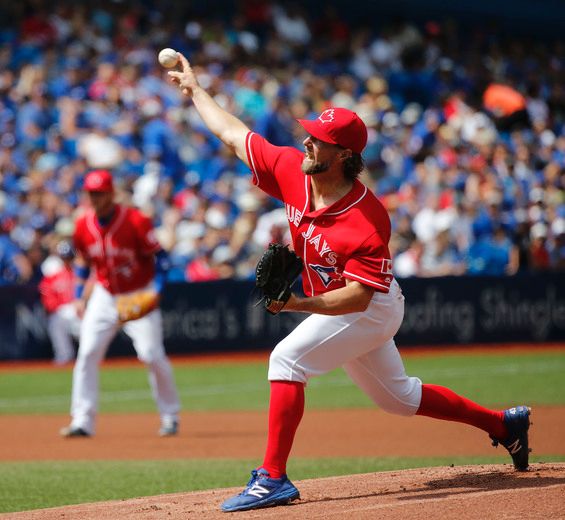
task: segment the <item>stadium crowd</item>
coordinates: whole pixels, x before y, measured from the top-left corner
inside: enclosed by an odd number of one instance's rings
[[[400,277],[475,274],[506,275],[522,272],[565,269],[565,50],[563,42],[526,40],[497,33],[496,28],[460,27],[453,20],[417,24],[395,19],[374,25],[348,24],[331,5],[313,15],[299,4],[260,0],[242,1],[232,14],[194,11],[179,4],[165,17],[158,4],[99,1],[95,3],[34,1],[0,7],[0,150],[0,284],[38,282],[49,270],[59,242],[72,234],[74,218],[86,205],[80,185],[87,170],[108,169],[114,173],[119,201],[134,204],[154,218],[157,235],[173,261],[169,279],[195,281],[253,277],[256,259],[270,241],[288,241],[285,209],[253,187],[247,169],[206,130],[189,101],[172,86],[156,59],[159,48],[172,47],[184,53],[195,66],[202,84],[252,128],[277,145],[301,146],[304,136],[294,118],[312,117],[329,106],[349,107],[360,115],[370,130],[363,179],[387,206],[394,226],[391,242],[395,274]]]

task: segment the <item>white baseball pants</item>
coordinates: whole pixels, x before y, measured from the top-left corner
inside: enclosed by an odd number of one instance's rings
[[[47,327],[49,336],[54,353],[54,362],[57,364],[63,364],[74,360],[75,356],[75,348],[73,342],[73,338],[78,338],[80,327],[80,321],[73,303],[68,303],[60,306],[51,314],[48,316]]]
[[[79,427],[93,434],[95,430],[95,419],[98,408],[99,388],[99,365],[106,353],[108,347],[120,327],[115,302],[115,297],[99,284],[96,284],[89,299],[85,314],[81,325],[79,347],[73,373],[73,384],[71,409],[72,427]],[[149,381],[162,423],[178,420],[180,405],[170,363],[166,355],[163,342],[162,317],[159,308],[143,317],[123,324],[123,330],[132,340],[138,359],[146,364],[149,370]]]
[[[270,357],[268,380],[296,381],[306,383],[310,377],[321,375],[341,366],[360,389],[366,393],[379,407],[388,412],[408,416],[416,414],[421,400],[421,380],[415,377],[408,377],[393,338],[400,327],[404,313],[404,297],[397,282],[393,281],[389,293],[375,293],[366,311],[336,316],[313,314],[302,322],[276,346]]]

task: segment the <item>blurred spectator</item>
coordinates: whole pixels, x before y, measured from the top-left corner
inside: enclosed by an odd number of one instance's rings
[[[554,244],[550,254],[552,269],[559,271],[563,271],[565,268],[565,218],[561,217],[553,222],[551,228]]]
[[[258,118],[255,127],[255,131],[266,138],[271,143],[278,146],[292,146],[294,143],[294,137],[290,131],[294,118],[288,103],[283,94],[277,94],[271,103],[271,108]]]
[[[477,275],[502,276],[516,273],[518,265],[515,247],[505,233],[503,227],[499,226],[494,229],[493,234],[487,233],[481,233],[477,241],[472,244],[468,251],[467,270],[468,274]]]
[[[531,243],[529,252],[530,256],[530,266],[533,271],[547,271],[550,267],[550,258],[546,243],[548,232],[547,226],[543,222],[539,222],[533,225],[530,232],[531,236]]]
[[[266,98],[262,91],[263,83],[263,79],[257,71],[253,70],[248,70],[243,73],[240,80],[240,84],[236,89],[233,96],[237,109],[236,109],[242,120],[252,122],[262,116],[267,110],[268,103]]]
[[[188,262],[185,274],[186,281],[193,282],[197,282],[218,280],[220,276],[219,272],[216,270],[212,260],[213,250],[204,250],[195,257],[195,258]]]
[[[422,275],[422,257],[424,250],[423,245],[420,241],[415,239],[408,248],[397,256],[396,257],[393,262],[393,272],[396,277],[403,278],[418,276]]]
[[[483,97],[483,106],[493,114],[499,130],[506,131],[529,126],[530,121],[527,106],[526,99],[520,92],[508,85],[497,83],[493,83],[486,88]]]
[[[272,15],[273,23],[278,35],[282,40],[298,46],[300,45],[305,46],[310,43],[311,33],[309,25],[307,21],[305,12],[297,1],[287,4],[286,8],[279,5],[274,5]]]
[[[465,267],[463,260],[456,247],[450,240],[449,227],[442,226],[436,230],[436,234],[434,240],[428,243],[421,260],[421,268],[419,274],[426,277],[460,275],[465,272]]]
[[[145,156],[149,160],[159,162],[162,164],[164,176],[176,179],[181,172],[181,167],[177,142],[177,137],[173,129],[167,120],[162,101],[157,97],[152,97],[145,100],[140,107],[142,115],[144,119],[141,124],[141,146]]]
[[[27,257],[10,238],[8,233],[14,222],[8,218],[3,218],[0,222],[0,285],[8,285],[18,283],[27,282],[32,277],[33,269],[31,262]]]
[[[89,168],[96,169],[114,169],[120,164],[123,159],[123,151],[121,146],[117,140],[111,134],[110,130],[103,121],[98,121],[93,123],[92,129],[81,136],[77,144],[77,151],[80,156],[84,158]]]

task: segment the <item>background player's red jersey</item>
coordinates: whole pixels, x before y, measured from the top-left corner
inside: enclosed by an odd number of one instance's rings
[[[69,303],[74,300],[74,274],[72,268],[70,267],[62,267],[60,271],[52,275],[44,277],[39,284],[39,289],[41,300],[47,312],[51,313],[55,311],[62,305]]]
[[[101,226],[93,210],[89,210],[77,220],[74,236],[74,243],[77,250],[85,259],[95,267],[97,281],[113,294],[127,292],[139,289],[145,286],[155,277],[155,266],[154,255],[161,247],[154,234],[151,221],[137,209],[116,205],[114,214],[107,226]]]

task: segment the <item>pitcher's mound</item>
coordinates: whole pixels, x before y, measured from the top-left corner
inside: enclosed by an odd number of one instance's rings
[[[222,501],[242,489],[238,488],[173,494],[62,507],[2,515],[3,519],[31,519],[52,520],[71,519],[92,520],[215,519],[242,518],[326,519],[362,519],[411,520],[454,519],[458,520],[511,519],[550,519],[565,518],[565,463],[535,463],[524,473],[515,472],[510,465],[492,465],[427,468],[295,481],[303,497],[290,505],[241,513],[223,513],[218,509]]]

